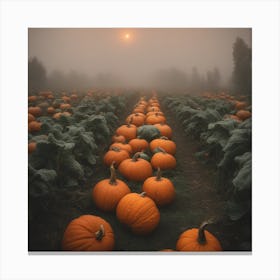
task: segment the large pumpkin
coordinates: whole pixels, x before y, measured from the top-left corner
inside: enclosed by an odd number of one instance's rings
[[[116,134],[124,136],[126,139],[128,141],[132,139],[136,138],[137,128],[135,125],[128,123],[127,125],[123,125],[119,127],[116,131]]]
[[[134,181],[143,181],[148,178],[152,176],[153,170],[151,165],[147,160],[140,158],[140,152],[138,152],[130,159],[126,159],[122,161],[119,165],[118,169],[119,171],[126,179]]]
[[[156,153],[152,156],[151,160],[151,163],[153,167],[153,168],[157,169],[160,168],[161,170],[174,169],[176,166],[176,160],[173,155],[170,154],[160,147],[158,148],[161,151]]]
[[[115,162],[115,166],[117,166],[123,161],[130,158],[128,152],[117,147],[112,147],[109,151],[108,150],[104,156],[103,160],[105,165],[107,166],[111,166],[112,163]]]
[[[110,148],[116,147],[122,150],[124,150],[128,152],[130,155],[133,151],[132,150],[132,146],[131,148],[130,144],[120,143],[121,142],[117,142],[112,144],[111,144],[109,148],[112,149]]]
[[[159,147],[163,148],[167,153],[174,155],[176,152],[176,146],[175,142],[172,141],[167,138],[168,137],[163,136],[162,137],[158,139],[154,139],[154,140],[150,142],[150,149],[152,152]]]
[[[138,127],[139,126],[143,125],[145,121],[145,115],[142,113],[134,113],[130,115],[126,118],[126,122],[129,123],[129,121],[132,125],[133,124]]]
[[[157,175],[157,176],[147,178],[144,182],[142,188],[143,192],[145,192],[147,196],[153,199],[158,206],[162,206],[170,204],[174,199],[175,197],[175,189],[173,183],[167,178],[162,177],[160,168],[158,168]]]
[[[62,249],[68,251],[109,251],[113,250],[115,242],[114,237],[114,233],[109,223],[103,219],[97,216],[89,215],[83,215],[71,221],[65,230],[62,242]]]
[[[136,193],[131,193],[126,195],[122,198],[117,206],[116,210],[116,214],[119,221],[127,226],[136,234],[144,235],[150,233],[156,228],[159,223],[160,219],[160,213],[154,201],[150,198],[145,196],[145,193],[138,194]]]
[[[92,197],[95,204],[98,208],[104,211],[114,211],[120,199],[127,194],[130,193],[130,190],[126,183],[116,178],[116,173],[113,164],[110,167],[110,173],[111,171],[110,179],[105,179],[98,182],[94,187],[92,193]]]
[[[145,121],[147,125],[148,124],[153,125],[159,123],[165,123],[166,120],[165,117],[156,113],[153,115],[149,115],[151,116],[147,117]]]
[[[158,124],[154,124],[155,127],[158,128],[161,134],[161,136],[164,136],[168,138],[169,139],[173,138],[172,137],[172,131],[171,127],[166,124],[162,123]]]
[[[129,141],[129,145],[131,146],[132,150],[133,153],[140,152],[148,149],[149,147],[149,143],[144,139],[137,138],[133,139]]]
[[[176,250],[181,251],[222,251],[222,248],[220,243],[218,239],[212,234],[204,228],[208,225],[208,222],[203,222],[199,228],[194,228],[184,231],[180,236],[177,242],[176,246]]]

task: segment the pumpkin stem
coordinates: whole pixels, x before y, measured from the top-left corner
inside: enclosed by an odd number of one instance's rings
[[[113,147],[110,148],[110,150],[112,150],[116,152],[120,152],[122,150],[118,147],[113,146]]]
[[[105,232],[104,227],[101,223],[100,228],[96,233],[95,231],[95,236],[96,240],[101,241],[102,239],[105,235]]]
[[[156,181],[160,181],[161,179],[161,174],[162,176],[161,172],[162,174],[160,167],[158,167],[157,172]]]
[[[128,122],[127,127],[130,127],[133,120],[133,116],[131,116]]]
[[[143,193],[139,194],[141,197],[145,197],[146,193],[147,192],[141,192]]]
[[[166,152],[164,149],[159,146],[158,149],[159,151],[165,154]]]
[[[140,156],[141,152],[137,152],[137,154],[136,152],[132,158],[132,161],[137,161]]]
[[[210,223],[208,221],[204,221],[206,222],[203,222],[199,228],[198,237],[197,242],[198,240],[198,243],[202,245],[206,243],[206,239],[204,229],[205,231],[205,227]]]
[[[114,167],[115,161],[113,161],[110,167],[110,179],[109,184],[113,185],[117,185],[116,176],[115,168]]]
[[[165,136],[161,136],[160,139],[166,140],[170,140]]]

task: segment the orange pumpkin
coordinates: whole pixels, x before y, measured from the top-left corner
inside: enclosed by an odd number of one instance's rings
[[[148,149],[149,147],[149,143],[144,139],[137,138],[133,139],[129,141],[129,145],[131,146],[132,150],[133,153],[140,152]]]
[[[147,117],[145,122],[147,123],[145,124],[149,124],[153,125],[159,123],[165,123],[166,119],[164,116],[158,115],[160,114],[155,113],[154,115],[151,115]]]
[[[54,114],[55,112],[55,108],[53,107],[48,107],[47,109],[47,113],[50,114]]]
[[[116,173],[113,164],[115,163],[112,163],[110,167],[111,175],[110,174],[110,179],[105,179],[98,182],[94,187],[92,193],[92,197],[95,204],[98,208],[104,211],[114,211],[120,199],[127,194],[130,193],[130,190],[126,183],[118,179],[116,179]]]
[[[150,150],[153,152],[156,148],[160,147],[164,149],[167,153],[174,155],[176,152],[176,146],[175,142],[174,142],[170,140],[164,136],[160,137],[162,138],[152,140],[150,143]]]
[[[137,131],[137,127],[135,125],[128,123],[127,125],[123,125],[121,126],[116,130],[116,134],[124,136],[126,139],[128,141],[132,139],[136,138]]]
[[[71,116],[72,115],[68,112],[57,112],[59,113],[55,113],[53,116],[53,118],[58,119],[62,116],[69,117],[67,116]]]
[[[158,112],[149,112],[146,114],[146,118],[150,116],[155,115],[155,113],[157,113],[157,115],[164,116],[163,112],[159,111]]]
[[[35,118],[32,114],[28,113],[28,123],[33,122],[31,121],[35,121]]]
[[[240,121],[242,120],[235,115],[229,114],[227,115],[226,116],[225,114],[224,119],[230,119],[234,120],[238,122],[242,122]]]
[[[251,117],[251,115],[252,115],[250,111],[244,110],[239,110],[236,114],[236,116],[240,119],[244,121],[245,120]]]
[[[71,105],[67,103],[64,103],[60,105],[60,109],[65,110],[72,108],[71,107]]]
[[[83,215],[71,221],[67,227],[64,233],[62,243],[62,249],[66,251],[109,251],[113,250],[115,242],[114,235],[112,228],[109,223],[105,220],[97,216],[89,215]]]
[[[128,152],[117,147],[114,147],[109,150],[109,151],[108,150],[104,156],[103,160],[105,165],[108,166],[109,166],[114,162],[115,162],[115,166],[117,166],[123,161],[130,158]]]
[[[37,100],[37,96],[28,96],[28,102],[35,102]]]
[[[169,139],[173,138],[172,137],[172,131],[171,127],[166,124],[162,123],[157,123],[159,124],[154,124],[154,126],[158,128],[162,136],[164,136],[168,138]]]
[[[41,123],[36,121],[32,121],[28,123],[28,131],[31,132],[36,132],[41,130]]]
[[[244,109],[249,105],[245,102],[243,101],[235,101],[235,109],[239,110]]]
[[[128,144],[126,144],[117,142],[112,144],[111,144],[110,148],[109,146],[110,149],[114,147],[115,147],[119,148],[128,152],[128,154],[131,154],[132,152],[132,147]]]
[[[66,103],[71,101],[70,97],[66,96],[62,96],[61,99],[65,100],[63,101],[66,102]]]
[[[112,138],[112,142],[114,143],[118,142],[119,143],[125,143],[126,141],[125,137],[122,135],[113,135]]]
[[[160,213],[154,201],[150,198],[145,196],[145,193],[138,194],[136,193],[131,193],[124,196],[119,202],[116,209],[116,215],[119,221],[129,227],[135,234],[144,235],[151,233],[158,225],[160,220]]]
[[[153,171],[152,167],[150,163],[144,159],[140,158],[140,152],[139,152],[134,155],[132,159],[126,159],[121,162],[118,169],[121,174],[127,179],[133,181],[143,181],[148,178],[152,176]]]
[[[177,242],[176,246],[176,250],[181,251],[222,251],[222,248],[220,243],[218,239],[212,234],[204,228],[208,225],[208,222],[204,222],[199,228],[194,228],[184,231],[180,236]]]
[[[30,142],[28,145],[28,153],[30,153],[34,152],[34,151],[36,148],[36,142]]]
[[[134,114],[130,114],[126,119],[126,122],[129,123],[129,121],[132,125],[133,124],[138,127],[142,125],[144,125],[145,119],[145,115],[141,113],[132,113]]]
[[[42,115],[42,110],[41,108],[37,106],[33,107],[32,106],[28,108],[28,113],[32,114],[33,116],[37,117]]]
[[[157,153],[152,156],[151,161],[152,166],[156,169],[159,168],[162,170],[173,169],[176,167],[176,159],[170,154],[160,147],[159,148],[157,148],[161,151]]]
[[[168,205],[169,204],[174,200],[175,196],[175,189],[173,183],[167,178],[162,177],[160,167],[159,169],[158,167],[157,176],[147,178],[144,182],[142,188],[143,192],[145,192],[148,197],[152,198],[157,205],[160,206]]]

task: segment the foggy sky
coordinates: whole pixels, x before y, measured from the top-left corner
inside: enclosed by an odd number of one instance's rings
[[[28,57],[36,56],[44,65],[48,73],[56,69],[66,72],[73,70],[92,76],[102,72],[116,74],[123,77],[133,83],[141,83],[155,71],[160,69],[177,68],[190,74],[192,67],[196,67],[200,73],[204,73],[208,70],[218,67],[220,71],[223,81],[228,81],[233,69],[232,47],[236,37],[241,37],[251,48],[251,29],[247,28],[153,28],[89,28],[85,29],[77,28],[30,28],[28,34]],[[124,39],[124,35],[130,33],[129,41]]]

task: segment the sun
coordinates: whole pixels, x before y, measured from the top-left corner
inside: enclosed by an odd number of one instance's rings
[[[122,39],[123,41],[128,43],[132,41],[133,41],[133,36],[131,35],[134,35],[130,32],[126,31],[127,32],[123,32],[121,38],[122,36]]]
[[[130,39],[130,34],[128,33],[125,34],[125,39]]]

